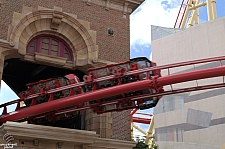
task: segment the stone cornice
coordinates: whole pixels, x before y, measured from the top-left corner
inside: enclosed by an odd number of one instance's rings
[[[8,41],[0,39],[0,47],[7,48],[8,49],[12,49],[12,45],[11,47],[10,44]]]
[[[71,129],[54,127],[38,125],[29,124],[13,122],[5,122],[0,128],[0,136],[2,136],[7,133],[8,134],[12,135],[15,139],[16,142],[18,142],[17,140],[27,141],[31,140],[32,141],[37,140],[43,144],[55,144],[59,143],[62,145],[66,144],[69,149],[70,148],[75,145],[80,145],[84,147],[81,149],[88,149],[92,148],[95,149],[99,148],[110,149],[130,149],[134,147],[136,143],[135,142],[119,140],[100,138],[98,134],[95,133],[97,132],[90,131]],[[68,145],[72,146],[68,147]]]
[[[107,147],[112,146],[113,148],[111,149],[124,149],[129,147],[130,149],[134,147],[136,144],[136,142],[127,141],[119,140],[115,140],[111,141],[113,140],[111,139],[100,138],[96,140],[93,145],[95,146],[102,147]]]
[[[105,7],[106,11],[107,10],[111,9],[123,12],[123,14],[129,14],[131,13],[139,6],[145,1],[143,0],[81,0],[84,1],[88,4],[86,5],[91,5],[93,4]]]
[[[95,132],[79,130],[62,128],[46,126],[37,125],[20,123],[12,122],[6,122],[8,123],[4,123],[0,128],[1,129],[3,133],[7,133],[13,135],[15,138],[20,137],[32,139],[45,139],[55,141],[67,142],[76,143],[89,144],[93,144],[94,142],[98,137],[98,136]]]

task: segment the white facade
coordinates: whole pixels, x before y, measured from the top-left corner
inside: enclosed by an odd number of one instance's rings
[[[225,88],[220,88],[218,89],[186,93],[170,96],[164,96],[159,102],[155,108],[154,112],[155,120],[156,139],[160,149],[202,149],[219,149],[225,142]],[[152,41],[153,61],[160,65],[186,61],[225,55],[225,18],[221,18],[213,21],[210,21],[170,35]],[[198,81],[199,85],[209,83],[222,83],[222,77],[214,79],[209,79],[202,81]],[[211,63],[204,65],[195,65],[197,69],[207,68],[219,65],[219,63]],[[194,69],[190,67],[183,67],[178,69],[174,69],[173,72],[181,72]],[[193,82],[176,85],[175,88],[184,87],[197,82]],[[225,62],[222,62],[224,66]],[[166,74],[162,72],[164,76]]]

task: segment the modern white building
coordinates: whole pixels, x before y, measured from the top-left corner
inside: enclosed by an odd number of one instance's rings
[[[155,134],[157,143],[161,149],[223,149],[225,142],[225,88],[215,89],[184,93],[175,95],[165,96],[160,100],[154,110],[155,126]],[[181,29],[171,29],[153,26],[152,27],[152,43],[153,61],[157,62],[157,65],[160,65],[186,61],[225,55],[225,17],[217,19],[183,30]],[[222,76],[221,78],[211,79],[196,82],[196,81],[176,85],[175,88],[184,87],[195,83],[202,84],[207,83],[211,84],[213,83],[222,82]],[[193,66],[197,69],[208,68],[220,64],[215,62],[202,65]],[[182,67],[174,70],[172,73],[184,72],[193,69],[193,67]],[[166,72],[162,72],[164,76]],[[225,62],[221,63],[225,64]]]

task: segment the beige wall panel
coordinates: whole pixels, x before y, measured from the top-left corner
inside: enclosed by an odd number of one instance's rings
[[[187,142],[203,144],[213,145],[220,146],[223,144],[224,144],[225,140],[224,134],[225,130],[225,124],[221,124],[221,125],[212,126],[208,128],[196,130],[188,131],[184,132],[184,136],[185,142]]]
[[[161,148],[164,149],[220,149],[218,148],[220,147],[211,145],[199,144],[192,143],[180,142],[157,142],[160,148],[161,149]]]
[[[152,45],[153,59],[158,65],[167,64],[185,61],[212,57],[225,55],[225,17],[218,19],[201,24],[190,28],[172,35],[171,35],[152,41]],[[219,149],[221,145],[225,143],[225,124],[221,121],[224,121],[225,117],[225,98],[224,91],[207,90],[205,91],[201,91],[193,92],[189,93],[189,98],[190,96],[192,101],[184,102],[184,110],[189,108],[212,113],[211,124],[208,128],[184,131],[183,138],[184,143],[180,144],[175,142],[158,142],[161,149],[171,148],[175,149],[176,148],[183,149],[190,148],[197,149],[202,148]],[[182,123],[181,118],[182,110],[175,110],[177,111],[172,111],[155,115],[155,128],[171,126],[175,124]],[[199,85],[219,83],[222,83],[222,77],[218,78],[201,81],[197,81]],[[183,87],[189,85],[193,85],[190,83],[183,83],[185,84],[173,85],[177,88]],[[185,69],[186,68],[175,69],[170,72],[177,72],[184,71]]]

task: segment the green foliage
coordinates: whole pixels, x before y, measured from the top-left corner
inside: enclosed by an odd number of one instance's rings
[[[139,140],[136,145],[136,146],[132,148],[134,149],[148,149],[148,144],[147,146],[144,142],[144,140]]]
[[[159,149],[159,146],[155,144],[154,144],[152,148],[149,148],[149,145],[145,144],[145,140],[143,139],[140,140],[137,136],[136,141],[137,143],[135,147],[132,148],[135,149]]]
[[[149,146],[145,144],[145,140],[143,139],[140,140],[138,136],[136,139],[136,141],[137,143],[135,147],[132,148],[135,149],[148,149],[149,147]]]
[[[149,149],[159,149],[158,145],[154,144],[153,146],[154,147]]]

